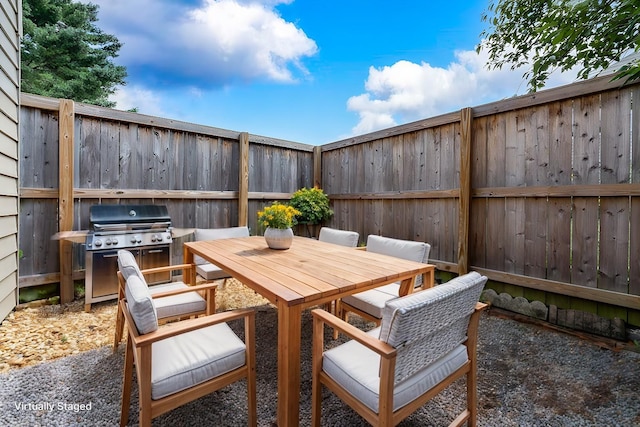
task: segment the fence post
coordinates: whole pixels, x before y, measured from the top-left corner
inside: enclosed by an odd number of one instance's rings
[[[74,214],[73,182],[74,172],[73,168],[74,126],[74,104],[72,100],[61,99],[59,107],[59,168],[58,227],[60,232],[73,230]],[[63,239],[59,241],[60,273],[60,303],[72,302],[74,298],[72,247],[72,242]]]
[[[313,184],[315,187],[322,188],[322,155],[321,146],[315,146],[313,150]]]
[[[467,274],[469,262],[468,256],[469,236],[470,212],[471,190],[471,153],[472,131],[472,108],[463,108],[460,113],[461,136],[460,151],[460,173],[459,216],[459,231],[458,254],[458,275]]]
[[[248,226],[248,209],[249,167],[249,135],[246,131],[239,134],[239,180],[238,203],[238,226]]]

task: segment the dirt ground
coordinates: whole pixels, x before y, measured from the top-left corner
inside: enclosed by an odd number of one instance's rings
[[[30,307],[20,307],[9,315],[0,325],[0,374],[14,369],[32,365],[112,344],[115,330],[116,301],[110,301],[93,304],[89,313],[84,311],[84,300],[77,300],[67,304],[57,305],[40,305],[34,304]],[[224,287],[220,286],[216,292],[216,310],[225,310],[269,303],[264,298],[234,279],[229,279]]]

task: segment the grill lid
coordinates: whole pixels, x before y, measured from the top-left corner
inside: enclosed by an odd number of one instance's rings
[[[150,228],[165,228],[171,226],[171,220],[165,205],[121,205],[101,204],[91,206],[89,216],[91,225],[95,231],[99,231],[107,229],[113,229],[121,227],[125,229]]]

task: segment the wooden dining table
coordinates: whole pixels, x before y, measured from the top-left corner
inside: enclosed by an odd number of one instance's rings
[[[278,309],[278,394],[277,425],[289,427],[299,425],[299,400],[301,376],[300,348],[301,344],[301,321],[302,311],[310,307],[327,303],[342,297],[398,281],[402,282],[401,287],[413,287],[417,275],[426,274],[425,279],[433,283],[435,269],[433,265],[410,261],[320,241],[314,239],[295,236],[290,248],[286,250],[269,249],[263,236],[192,242],[184,243],[184,262],[191,265],[194,261],[194,255],[198,255],[229,273],[235,278],[264,297]],[[188,281],[195,285],[195,269],[191,269]]]

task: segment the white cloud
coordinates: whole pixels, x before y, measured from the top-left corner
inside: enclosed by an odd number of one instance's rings
[[[474,51],[460,51],[455,54],[456,60],[446,68],[434,67],[424,62],[419,64],[407,61],[399,61],[392,65],[380,68],[370,67],[365,86],[366,93],[351,97],[347,101],[348,110],[356,112],[359,117],[359,123],[352,129],[353,135],[367,133],[399,124],[434,116],[522,94],[527,90],[526,83],[522,78],[523,70],[490,70],[485,67],[487,56],[483,51],[479,55]],[[546,87],[552,87],[573,82],[576,78],[576,72],[552,74]]]
[[[126,87],[119,88],[110,98],[110,101],[116,102],[117,108],[121,110],[129,110],[136,108],[139,112],[144,114],[162,117],[166,117],[166,113],[158,106],[162,105],[161,98],[150,90],[138,86]]]
[[[133,76],[149,76],[146,81],[133,82],[156,87],[182,85],[194,85],[204,87],[220,87],[237,80],[267,79],[282,82],[291,82],[307,74],[301,60],[317,53],[317,44],[299,28],[279,16],[274,7],[280,4],[289,4],[292,0],[267,0],[262,2],[242,0],[205,0],[197,6],[189,6],[168,0],[95,0],[100,7],[98,25],[106,32],[115,34],[123,44],[118,62],[128,67]]]

